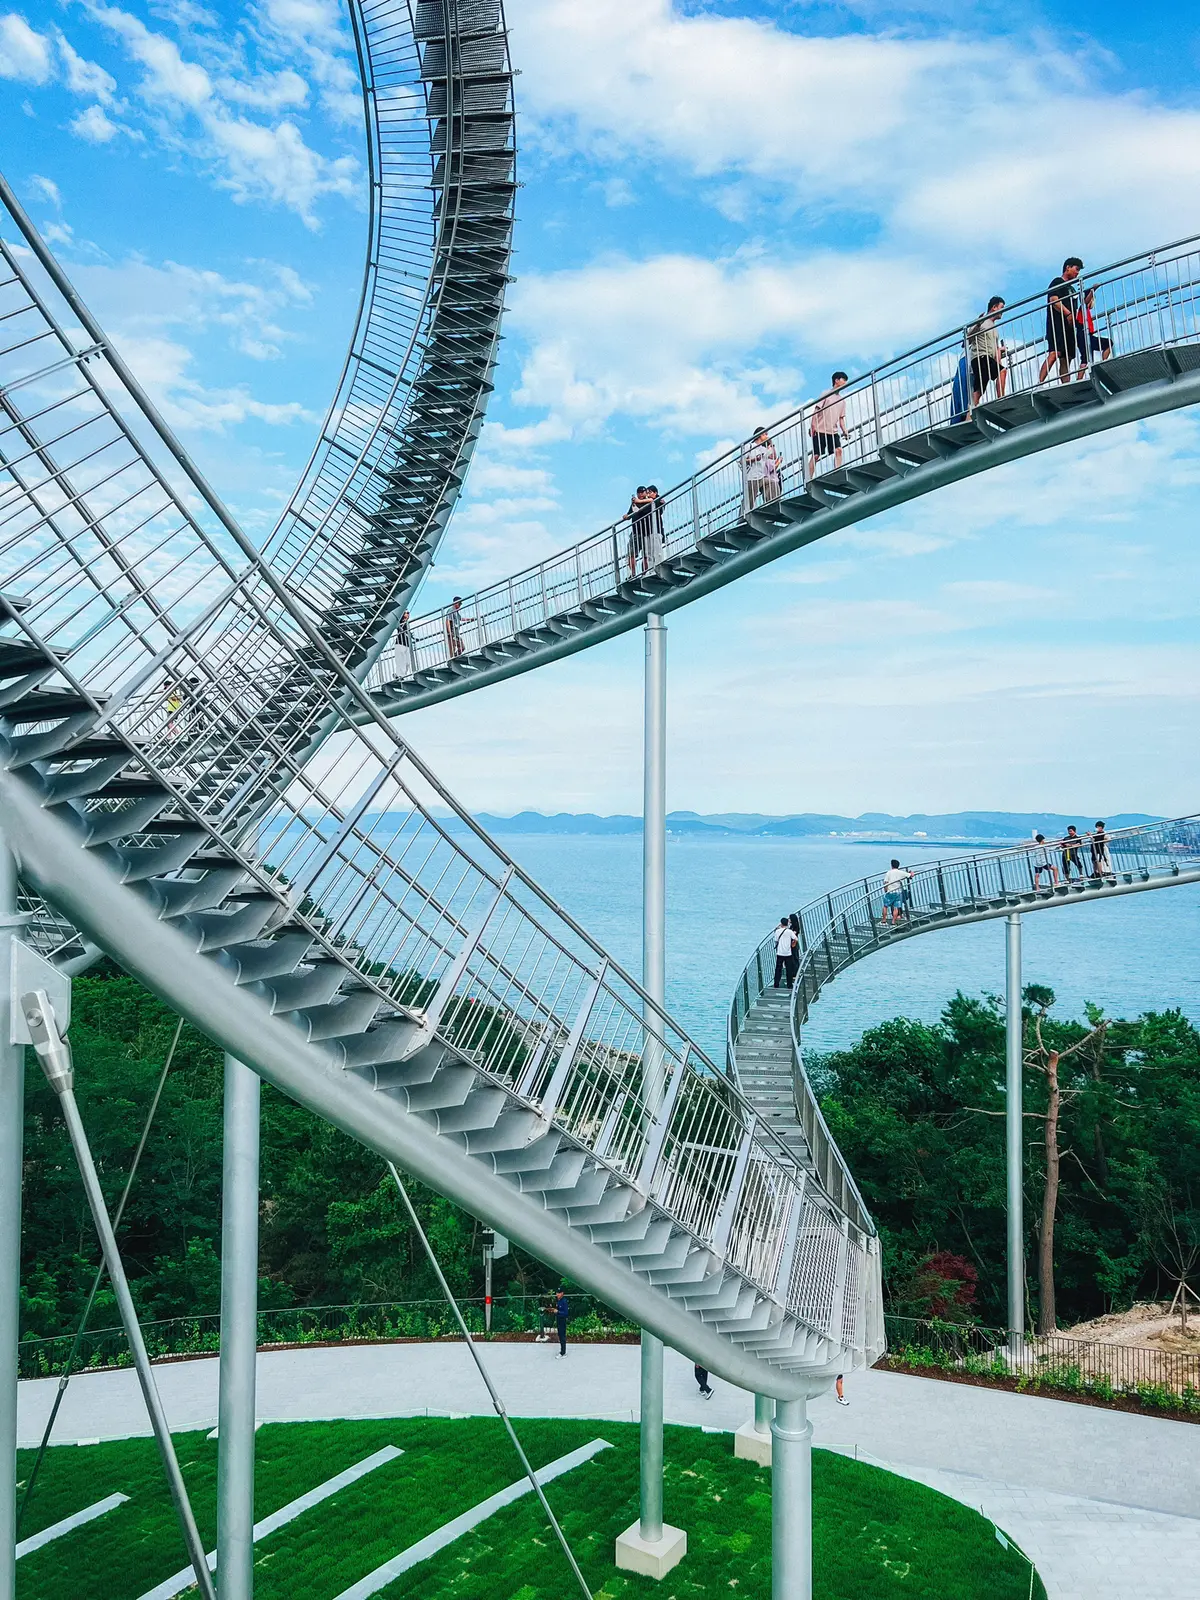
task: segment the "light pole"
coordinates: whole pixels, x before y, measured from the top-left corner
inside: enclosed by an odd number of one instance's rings
[[[1007,1185],[1007,1283],[1008,1323],[1013,1358],[1019,1359],[1024,1336],[1023,1147],[1023,1024],[1022,1001],[1022,922],[1020,912],[1010,912],[1006,920],[1006,1163]]]

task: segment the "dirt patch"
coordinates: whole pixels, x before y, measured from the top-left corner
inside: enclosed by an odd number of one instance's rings
[[[1200,1313],[1193,1308],[1189,1313],[1187,1331],[1183,1332],[1178,1313],[1172,1315],[1168,1302],[1139,1302],[1123,1312],[1106,1315],[1061,1331],[1063,1337],[1116,1345],[1135,1346],[1175,1353],[1200,1355]]]

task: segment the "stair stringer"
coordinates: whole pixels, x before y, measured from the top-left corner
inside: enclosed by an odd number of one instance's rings
[[[43,805],[43,790],[29,769],[0,769],[0,810],[21,877],[88,938],[199,1029],[281,1091],[447,1197],[578,1282],[632,1320],[736,1386],[779,1399],[797,1398],[823,1386],[852,1359],[833,1339],[819,1338],[800,1370],[785,1370],[744,1350],[590,1240],[503,1178],[488,1161],[470,1155],[457,1138],[446,1136],[304,1037],[248,987],[239,987],[225,968],[199,953],[184,932],[161,920],[152,902],[121,884],[98,852],[84,848],[80,835]],[[782,1317],[783,1307],[763,1297],[763,1304]]]

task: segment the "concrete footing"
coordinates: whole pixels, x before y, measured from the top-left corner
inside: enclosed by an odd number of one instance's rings
[[[663,1524],[661,1539],[653,1541],[643,1540],[640,1531],[640,1522],[636,1521],[616,1539],[616,1567],[658,1580],[666,1576],[687,1554],[687,1536],[685,1531]]]
[[[746,1422],[734,1432],[734,1453],[736,1458],[750,1460],[759,1465],[769,1467],[771,1463],[772,1451],[772,1439],[770,1433],[759,1432],[754,1422]]]

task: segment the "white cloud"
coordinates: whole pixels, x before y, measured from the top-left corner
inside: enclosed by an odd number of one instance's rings
[[[87,60],[78,54],[63,34],[59,33],[57,37],[58,49],[65,68],[67,88],[73,93],[83,97],[91,97],[105,105],[111,101],[116,89],[116,82],[108,72],[96,63]]]
[[[276,73],[263,75],[256,79],[248,80],[227,76],[219,80],[218,87],[226,99],[259,109],[276,110],[288,107],[303,107],[308,101],[308,83],[290,68]]]
[[[1158,106],[1146,95],[1108,93],[1098,84],[1095,52],[1061,50],[1049,36],[974,39],[961,32],[937,38],[900,32],[806,35],[758,18],[721,16],[663,1],[514,0],[509,10],[531,143],[550,156],[573,154],[592,160],[638,160],[715,183],[710,198],[730,217],[783,206],[879,217],[896,240],[940,242],[977,260],[1040,261],[1066,237],[1094,256],[1177,235],[1192,225],[1190,198],[1200,180],[1200,112]],[[1073,149],[1087,150],[1085,170],[1102,182],[1103,204],[1092,181],[1062,183],[1064,129]]]
[[[43,199],[52,204],[57,211],[62,212],[62,197],[57,185],[52,179],[39,174],[33,174],[30,180],[30,187]]]
[[[197,152],[213,161],[218,181],[240,203],[263,200],[294,210],[309,227],[317,227],[316,204],[327,193],[356,199],[360,164],[353,156],[327,157],[309,146],[295,121],[287,118],[274,122],[253,119],[247,112],[273,113],[308,103],[308,82],[290,66],[263,73],[250,72],[241,60],[242,41],[206,47],[207,53],[238,69],[214,72],[185,56],[173,40],[148,28],[140,19],[121,9],[86,0],[90,17],[120,39],[129,56],[144,69],[137,91],[160,139],[177,152],[197,146],[179,125],[194,115],[203,133]],[[340,92],[356,76],[333,48],[341,39],[325,7],[288,0],[278,26],[268,14],[278,47],[282,29],[290,20],[297,30],[286,44],[311,64],[323,91]],[[112,120],[96,115],[94,108],[71,125],[81,137],[105,143],[115,135]],[[311,44],[305,30],[318,29],[319,42]]]
[[[19,13],[8,13],[0,17],[0,77],[39,85],[47,82],[52,75],[53,65],[50,42],[47,37],[36,32]]]
[[[285,425],[297,421],[317,423],[318,417],[298,402],[273,403],[257,400],[244,385],[218,389],[204,386],[190,372],[194,354],[185,346],[171,339],[140,336],[126,331],[120,339],[121,350],[133,371],[158,399],[170,424],[183,430],[199,430],[220,433],[251,419],[273,426]]]
[[[93,105],[78,113],[69,124],[70,130],[78,137],[90,143],[101,145],[109,143],[119,135],[131,132],[111,120],[100,105]]]
[[[213,88],[209,75],[201,65],[184,60],[177,46],[164,35],[150,31],[139,19],[115,7],[94,4],[87,7],[92,18],[120,37],[131,55],[144,69],[140,90],[143,97],[157,102],[169,112],[176,113],[186,109],[198,110],[212,100]]]
[[[618,412],[678,432],[742,436],[763,416],[780,415],[798,399],[806,378],[796,363],[800,348],[822,361],[807,386],[816,389],[826,381],[825,364],[885,354],[924,331],[967,291],[955,268],[929,269],[906,257],[826,252],[780,261],[747,256],[716,262],[693,255],[660,255],[644,261],[612,260],[558,273],[523,275],[512,293],[510,321],[531,345],[515,398],[519,403],[543,407],[570,429],[587,432]]]

